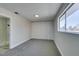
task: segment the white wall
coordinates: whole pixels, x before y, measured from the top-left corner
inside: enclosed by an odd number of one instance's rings
[[[32,25],[32,38],[39,39],[54,39],[53,34],[54,36],[53,29],[53,22],[33,22]]]
[[[10,44],[10,48],[13,48],[19,45],[20,44],[21,44],[26,41],[30,39],[31,35],[30,37],[31,29],[31,22],[26,19],[25,19],[22,17],[10,12],[10,11],[7,10],[3,8],[0,8],[0,15],[6,16],[10,18],[10,28],[11,26],[10,31],[10,38],[9,42]]]
[[[62,55],[67,56],[75,56],[75,55],[79,56],[79,35],[75,34],[68,33],[58,32],[57,29],[57,18],[56,18],[54,22],[54,26],[55,30],[54,28],[55,34],[55,42],[58,48]],[[66,5],[62,8],[61,8],[59,13],[58,13],[56,17],[59,17],[57,16],[61,14],[60,13],[64,10]]]

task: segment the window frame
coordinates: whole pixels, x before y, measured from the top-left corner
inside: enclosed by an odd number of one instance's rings
[[[72,3],[68,4],[68,5],[64,10],[58,17],[57,24],[57,31],[60,32],[70,33],[75,34],[79,34],[79,31],[78,33],[76,32],[69,32],[66,30],[66,26],[67,22],[66,24],[67,21],[66,16],[66,12],[76,3]],[[60,19],[64,14],[65,16],[65,30],[64,31],[60,30]]]

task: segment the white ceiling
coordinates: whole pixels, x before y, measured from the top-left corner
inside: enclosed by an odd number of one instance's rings
[[[15,12],[17,12],[22,16],[32,21],[42,21],[53,20],[53,19],[57,12],[61,4],[59,3],[4,3],[0,4],[0,6],[1,6],[13,12],[17,11]],[[36,18],[33,16],[36,15],[37,13],[39,16],[40,17]]]

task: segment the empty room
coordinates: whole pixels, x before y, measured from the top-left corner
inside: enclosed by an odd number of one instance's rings
[[[77,3],[0,3],[0,56],[79,56],[79,4]]]

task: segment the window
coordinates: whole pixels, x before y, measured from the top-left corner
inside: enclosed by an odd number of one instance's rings
[[[59,27],[60,31],[65,31],[65,15],[64,15],[60,18],[59,22],[60,20],[60,24],[59,25],[61,26]]]
[[[61,31],[73,33],[79,33],[79,4],[77,2],[76,4],[72,4],[68,7],[70,8],[67,8],[67,9],[62,16],[60,16],[58,20],[59,22],[58,23],[59,27],[59,31]]]

